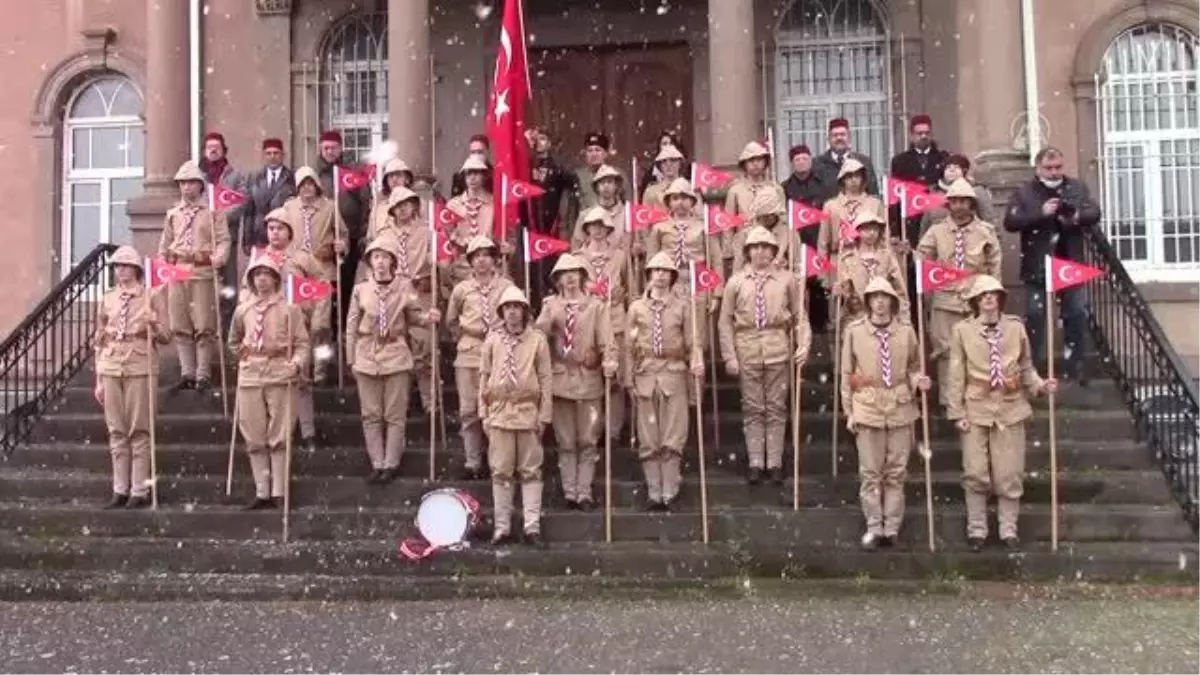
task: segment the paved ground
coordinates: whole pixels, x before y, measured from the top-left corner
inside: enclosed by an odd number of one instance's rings
[[[835,672],[1198,672],[1198,606],[1195,599],[1003,600],[974,597],[850,595],[838,598],[749,599],[712,601],[668,600],[572,602],[554,601],[472,601],[358,604],[276,603],[206,604],[0,604],[0,670],[7,672],[480,672]]]

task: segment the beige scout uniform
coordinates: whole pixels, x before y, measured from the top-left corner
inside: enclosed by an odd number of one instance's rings
[[[338,236],[334,202],[323,195],[319,195],[309,203],[299,196],[289,198],[282,207],[288,215],[293,227],[292,247],[310,254],[321,266],[323,280],[335,282],[337,274],[337,260],[335,248],[335,241]],[[295,180],[298,189],[305,180],[311,180],[319,188],[320,182],[315,172],[309,167],[302,167],[296,171]]]
[[[690,292],[691,280],[686,272],[691,261],[704,262],[711,268],[719,271],[722,266],[721,246],[717,237],[708,236],[703,220],[692,217],[677,219],[673,217],[655,224],[649,231],[646,238],[646,255],[651,258],[660,252],[667,253],[680,273],[679,284],[684,291]],[[683,195],[697,201],[696,196],[688,182],[679,178],[668,190],[667,197]],[[697,298],[702,309],[706,309],[709,302],[708,297]],[[721,290],[717,288],[710,296],[715,300],[720,298]]]
[[[646,187],[642,196],[642,203],[666,210],[668,208],[666,202],[666,191],[671,183],[683,176],[678,176],[674,179],[665,177]],[[663,161],[673,159],[680,161],[681,165],[685,160],[684,156],[674,145],[668,145],[661,148],[654,161],[656,166],[660,166]]]
[[[410,324],[426,324],[426,308],[406,278],[397,276],[385,283],[372,278],[355,285],[348,310],[346,341],[346,359],[354,371],[359,393],[366,449],[374,471],[390,471],[389,479],[397,475],[406,440],[406,423],[414,360],[407,339]],[[375,240],[366,250],[367,258],[377,249],[389,253],[395,262],[398,258],[392,237],[384,236]]]
[[[977,219],[960,226],[952,219],[946,219],[932,226],[921,238],[917,249],[923,259],[934,260],[979,274],[997,276],[1001,273],[1001,250],[994,227]],[[947,353],[953,326],[970,315],[970,310],[963,294],[970,290],[974,280],[969,278],[947,286],[933,294],[929,320],[928,336],[932,343],[931,358],[936,361],[941,403],[947,405],[945,384],[948,366]],[[974,191],[966,181],[957,181],[947,193],[947,197],[973,197]]]
[[[756,196],[752,207],[757,224],[771,234],[778,251],[774,262],[778,269],[799,271],[801,262],[799,256],[803,255],[802,243],[798,233],[787,228],[785,204],[781,193],[770,191],[760,191]],[[754,227],[743,227],[735,233],[732,240],[732,250],[736,253],[744,253],[747,239]],[[748,258],[745,254],[734,256],[733,271],[740,271],[749,265]],[[774,223],[769,226],[766,223],[766,216],[776,216]]]
[[[953,327],[950,340],[947,392],[947,415],[952,420],[967,419],[971,430],[961,434],[963,449],[963,480],[968,514],[967,537],[977,539],[987,539],[987,502],[989,494],[997,495],[1000,538],[1016,537],[1025,458],[1025,421],[1033,415],[1029,399],[1043,393],[1044,382],[1032,365],[1029,340],[1022,320],[1014,315],[1001,315],[995,324],[988,326],[979,315],[960,322]],[[980,275],[970,293],[971,298],[990,291],[1003,292],[1003,286],[993,277]]]
[[[565,499],[570,503],[592,504],[592,485],[599,456],[598,441],[603,425],[602,404],[606,382],[601,368],[616,371],[615,353],[606,300],[587,294],[585,286],[577,298],[569,298],[565,295],[552,295],[545,298],[535,325],[547,338],[551,345],[553,381],[553,428],[559,455],[559,466]],[[564,254],[557,262],[551,275],[556,284],[562,272],[578,270],[586,284],[587,272],[584,262],[569,254]]]
[[[451,238],[465,250],[473,239],[480,236],[493,237],[493,226],[497,205],[492,195],[487,191],[491,186],[483,186],[480,193],[474,194],[469,190],[449,200],[446,207],[461,217],[451,234]],[[472,155],[467,158],[461,168],[461,172],[489,172],[486,162]],[[510,237],[515,237],[515,227],[513,232],[506,233]]]
[[[191,203],[182,201],[167,212],[158,249],[160,257],[191,272],[190,280],[171,284],[168,291],[168,317],[178,353],[182,375],[185,380],[206,380],[210,377],[214,350],[219,339],[216,332],[216,286],[218,282],[214,270],[222,267],[229,252],[229,231],[224,213],[209,211],[205,202]],[[175,176],[175,181],[204,181],[204,175],[194,163],[189,161],[183,165]]]
[[[836,259],[842,244],[841,230],[844,223],[852,225],[860,214],[870,213],[884,219],[886,209],[882,200],[866,193],[864,185],[864,193],[852,196],[843,192],[826,202],[823,209],[824,217],[819,227],[818,238],[818,251],[831,259]],[[843,163],[838,175],[839,184],[847,175],[866,171],[866,166],[853,158],[847,158]]]
[[[254,482],[258,501],[283,497],[285,482],[285,439],[295,421],[289,397],[291,387],[295,386],[308,359],[309,338],[301,308],[287,303],[282,293],[276,292],[263,296],[256,296],[240,304],[235,311],[229,337],[229,346],[238,356],[238,428],[245,440]],[[280,269],[277,262],[266,256],[257,259],[246,271],[251,280],[256,269],[266,268],[274,271],[278,277]]]
[[[586,243],[588,238],[584,229],[585,219],[596,208],[602,209],[607,213],[612,224],[612,230],[609,235],[610,243],[623,249],[627,249],[630,244],[630,233],[626,218],[626,203],[618,198],[611,204],[603,204],[598,200],[595,206],[585,210],[581,213],[574,228],[570,242],[572,251],[576,251]],[[596,172],[593,178],[593,187],[602,179],[610,178],[616,180],[620,187],[623,176],[619,171],[607,165],[602,165]]]
[[[489,465],[491,470],[495,513],[495,535],[499,537],[510,533],[515,479],[520,479],[525,534],[539,534],[543,485],[542,478],[543,450],[540,430],[553,419],[553,376],[550,352],[544,333],[527,327],[518,334],[511,333],[502,323],[487,338],[480,351],[480,377],[479,400],[489,438]],[[499,322],[503,306],[512,303],[522,304],[529,311],[523,292],[511,285],[503,293],[493,315]]]
[[[899,296],[900,309],[896,319],[906,322],[909,315],[909,304],[906,286],[906,275],[886,238],[883,220],[875,214],[865,213],[859,215],[854,223],[857,230],[873,225],[879,228],[881,236],[874,248],[867,248],[859,240],[842,248],[838,262],[837,273],[842,289],[841,294],[842,307],[841,316],[843,329],[850,323],[866,315],[868,311],[865,301],[866,287],[876,278],[886,280],[891,288],[896,289]]]
[[[674,291],[664,292],[660,297],[650,288],[645,295],[631,303],[627,318],[626,347],[632,361],[634,395],[638,398],[637,421],[639,452],[648,488],[648,498],[651,504],[668,503],[676,497],[681,486],[680,460],[688,435],[688,381],[693,379],[690,368],[703,365],[703,357],[699,347],[693,340],[692,309],[688,298]],[[646,268],[648,277],[655,268],[676,271],[670,255],[660,253],[648,260]]]
[[[782,469],[784,442],[788,418],[789,370],[793,352],[791,348],[793,337],[800,353],[807,353],[811,339],[810,329],[802,308],[798,285],[791,273],[772,266],[759,270],[750,265],[733,276],[727,285],[718,323],[722,354],[728,367],[736,370],[740,378],[744,433],[750,469],[760,469],[772,469]],[[762,227],[754,227],[747,238],[746,246],[765,244],[776,246],[773,236]]]
[[[868,316],[858,318],[847,326],[842,347],[840,389],[841,402],[848,419],[854,422],[859,461],[860,500],[865,518],[868,537],[896,537],[903,522],[908,458],[913,445],[913,423],[919,417],[915,397],[920,371],[917,335],[912,327],[899,321],[901,297],[884,278],[876,277],[866,286],[865,295],[884,293],[892,298],[893,312],[890,322],[882,326],[874,324]]]
[[[102,399],[112,461],[114,496],[143,498],[149,493],[150,469],[150,396],[155,393],[150,375],[158,373],[158,346],[170,343],[169,333],[151,326],[151,312],[163,317],[163,300],[139,283],[129,288],[116,287],[107,292],[100,302],[94,342],[97,378],[102,390]],[[122,246],[112,257],[110,264],[142,268],[142,259],[132,247]]]
[[[629,359],[625,347],[626,309],[629,256],[625,250],[613,247],[609,242],[599,243],[589,239],[575,255],[588,266],[590,287],[593,294],[604,295],[596,289],[607,288],[609,301],[609,320],[618,368],[618,373],[611,383],[613,388],[608,415],[608,435],[616,439],[624,427],[626,419],[626,390],[630,385]],[[592,210],[590,215],[582,223],[585,227],[591,223],[609,224],[606,219],[596,219],[604,212]]]
[[[466,470],[473,472],[480,470],[483,458],[483,439],[478,406],[481,348],[488,334],[500,325],[496,312],[502,294],[513,285],[509,279],[501,275],[498,268],[491,278],[484,281],[471,276],[455,286],[448,303],[445,322],[452,336],[457,339],[455,366],[456,389],[459,399],[460,428],[466,455]],[[489,250],[497,256],[495,244],[487,237],[477,237],[468,248],[468,257],[478,252]]]
[[[774,213],[775,204],[783,205],[787,198],[780,183],[772,179],[769,172],[770,150],[754,140],[745,146],[738,159],[738,165],[744,172],[746,163],[751,159],[760,158],[767,159],[768,169],[762,180],[753,180],[748,175],[744,175],[733,182],[726,195],[725,210],[734,214],[744,216],[750,221],[767,213]],[[741,249],[735,247],[734,241],[736,234],[726,232],[721,235],[723,258],[732,261],[732,270],[735,271],[741,267],[736,260]]]
[[[416,196],[409,187],[401,187],[392,188],[388,194],[381,193],[373,200],[368,225],[366,240],[367,244],[394,227],[395,223],[391,211],[396,204]],[[386,185],[389,176],[398,173],[408,173],[411,182],[412,171],[402,159],[391,159],[385,166],[381,182]],[[402,191],[402,197],[393,197],[397,191]],[[420,212],[418,197],[418,214]]]

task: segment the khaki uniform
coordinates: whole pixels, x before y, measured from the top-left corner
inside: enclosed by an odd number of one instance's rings
[[[425,309],[411,285],[401,277],[384,284],[371,279],[355,285],[348,310],[346,343],[346,359],[354,371],[359,392],[365,444],[373,469],[390,470],[398,467],[405,448],[407,414],[414,360],[407,341],[408,326],[425,323]]]
[[[542,426],[551,423],[553,416],[553,378],[550,351],[545,337],[541,332],[528,328],[515,336],[500,324],[487,338],[479,351],[480,373],[479,401],[489,438],[489,462],[492,478],[496,536],[510,533],[516,478],[521,484],[524,529],[526,533],[540,533],[543,451],[541,436]]]
[[[980,317],[969,318],[955,325],[950,340],[947,388],[947,414],[950,420],[967,419],[971,425],[970,431],[961,434],[963,447],[964,487],[968,513],[967,536],[973,538],[987,538],[987,498],[992,492],[997,496],[1000,537],[1016,537],[1019,500],[1023,493],[1025,446],[1025,421],[1033,415],[1029,399],[1042,393],[1043,381],[1032,365],[1030,346],[1022,319],[1011,315],[1002,315],[993,327],[987,326]],[[993,362],[997,369],[993,381]]]
[[[287,200],[283,207],[294,227],[291,249],[305,252],[312,256],[321,271],[321,279],[333,282],[337,281],[337,262],[335,249],[336,225],[333,201],[323,196],[319,196],[310,203],[297,196]]]
[[[922,258],[961,267],[976,274],[999,276],[1001,272],[1001,251],[999,242],[992,226],[976,219],[960,227],[953,220],[947,219],[932,226],[922,237],[917,249]],[[947,356],[953,326],[970,315],[970,308],[962,295],[971,288],[974,278],[966,278],[933,294],[928,325],[928,337],[932,343],[930,358],[936,362],[940,403],[948,405],[945,386],[949,363]],[[961,266],[956,258],[956,242],[961,239]]]
[[[905,317],[909,317],[909,302],[906,287],[906,273],[891,248],[885,245],[869,250],[864,249],[859,245],[852,245],[842,248],[836,271],[843,289],[841,317],[843,330],[852,322],[866,315],[869,311],[864,298],[867,286],[873,278],[884,278],[900,296],[900,309],[896,318],[901,321],[906,321]]]
[[[765,196],[759,193],[773,192],[780,203],[786,203],[786,196],[780,183],[773,180],[768,175],[764,180],[756,181],[744,176],[734,181],[727,192],[725,204],[725,210],[733,214],[745,216],[748,221],[762,214],[755,209],[756,200],[761,202]],[[736,234],[724,233],[721,238],[723,256],[725,260],[733,260],[733,271],[740,269],[741,265],[736,259],[743,250],[734,244],[737,235],[750,228],[746,227]],[[781,246],[780,251],[785,256],[786,247]]]
[[[886,216],[883,202],[877,197],[865,193],[857,196],[850,196],[840,192],[836,197],[826,202],[823,209],[824,217],[819,227],[818,238],[818,251],[832,260],[836,260],[842,244],[841,225],[844,221],[849,228],[859,214],[867,212],[875,213],[882,218]]]
[[[598,439],[603,427],[603,401],[605,385],[602,364],[616,369],[616,356],[606,302],[602,299],[587,295],[572,301],[563,296],[551,295],[544,300],[535,328],[543,333],[551,344],[553,403],[553,428],[559,455],[559,466],[565,499],[574,502],[591,502],[595,467],[599,460]]]
[[[800,270],[801,260],[799,256],[803,255],[802,242],[797,232],[789,230],[786,223],[782,222],[767,230],[774,236],[778,251],[775,260],[775,266],[780,269],[796,271]],[[745,248],[747,236],[752,227],[743,227],[734,234],[731,246],[733,251],[737,253],[733,263],[733,272],[745,270],[749,267],[748,257],[742,253]]]
[[[209,379],[216,344],[219,339],[216,332],[217,312],[217,281],[214,269],[224,265],[229,252],[229,230],[224,213],[211,211],[203,204],[182,202],[167,212],[158,249],[160,257],[191,272],[190,280],[171,284],[168,291],[168,316],[179,357],[182,375],[186,379]]]
[[[608,206],[596,204],[607,212],[613,226],[608,238],[609,244],[627,251],[630,243],[630,233],[626,218],[626,203],[618,200],[615,204]],[[588,211],[584,211],[580,214],[574,227],[571,242],[571,251],[577,251],[590,241],[582,222]]]
[[[457,340],[455,367],[455,380],[459,401],[460,431],[463,439],[467,470],[480,470],[483,459],[483,435],[478,408],[481,348],[489,333],[501,325],[496,312],[500,297],[505,290],[513,285],[511,281],[497,272],[486,286],[472,276],[461,282],[455,287],[448,302],[445,321],[452,337]]]
[[[646,240],[646,255],[647,259],[662,251],[667,252],[673,259],[679,271],[678,287],[686,293],[690,293],[691,285],[688,269],[691,261],[704,262],[712,269],[719,272],[722,266],[722,249],[717,237],[707,235],[703,221],[693,218],[678,220],[672,218],[657,223],[649,230]],[[718,288],[708,294],[696,299],[701,311],[707,311],[711,300],[720,300],[722,289]],[[706,338],[702,334],[701,341]]]
[[[628,354],[625,348],[627,286],[629,257],[621,249],[603,248],[590,242],[574,254],[588,265],[590,285],[603,281],[608,285],[610,298],[608,315],[617,366],[617,376],[613,378],[607,432],[611,438],[618,438],[626,423],[626,394],[631,382]]]
[[[256,297],[240,304],[235,311],[229,337],[229,346],[238,355],[238,428],[246,442],[257,498],[264,499],[283,496],[286,477],[285,441],[295,421],[289,396],[308,360],[309,338],[301,308],[288,305],[281,293],[266,297]]]
[[[734,275],[728,283],[718,322],[721,352],[727,364],[736,363],[740,379],[744,432],[750,468],[770,468],[782,468],[784,444],[788,415],[790,368],[794,351],[793,338],[803,354],[808,352],[811,340],[810,328],[802,307],[799,288],[790,272],[769,267],[762,271],[748,268]]]
[[[151,310],[160,317],[164,315],[162,298],[151,293],[149,307],[147,303],[147,289],[139,284],[131,289],[115,288],[107,292],[100,302],[95,340],[96,371],[103,390],[103,404],[112,462],[114,495],[145,497],[150,489],[150,448],[149,430],[152,423],[150,412],[151,396],[155,394],[154,377],[158,372],[158,346],[170,343],[169,332],[151,333],[152,345],[148,339]]]
[[[911,326],[895,318],[886,326],[878,327],[867,317],[861,317],[848,325],[842,344],[840,388],[841,404],[848,418],[854,421],[859,461],[860,499],[869,535],[896,537],[903,522],[905,502],[904,488],[907,475],[907,463],[913,444],[913,424],[919,415],[915,398],[920,371],[917,335]]]
[[[627,317],[626,348],[632,362],[632,387],[638,400],[637,425],[640,446],[638,450],[647,483],[650,502],[670,502],[678,493],[681,485],[680,460],[688,435],[688,381],[693,379],[690,368],[704,363],[700,348],[693,340],[693,323],[689,299],[673,291],[660,298],[654,298],[651,290],[647,295],[636,300],[630,306]]]
[[[393,227],[386,232],[392,237],[397,254],[397,276],[411,284],[416,293],[420,309],[427,310],[433,307],[432,271],[431,234],[428,224],[422,219],[417,218],[407,223],[396,223],[393,219]],[[428,412],[434,404],[435,395],[432,377],[432,342],[435,338],[435,328],[424,324],[410,323],[408,327],[408,337],[414,363],[412,374],[416,379],[424,410]]]
[[[473,196],[463,193],[449,200],[447,207],[461,218],[451,233],[451,238],[464,249],[474,237],[479,236],[494,237],[493,230],[496,206],[493,197],[485,192],[478,196]],[[507,233],[510,238],[515,237],[515,230]]]

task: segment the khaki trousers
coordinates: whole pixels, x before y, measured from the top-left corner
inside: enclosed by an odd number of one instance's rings
[[[356,373],[366,449],[374,469],[392,469],[398,467],[406,444],[406,427],[408,406],[411,389],[411,371],[404,371],[380,377]]]
[[[172,284],[168,287],[168,318],[180,361],[182,376],[186,378],[208,378],[211,374],[211,367],[216,338],[216,303],[214,279],[191,280]]]
[[[947,384],[949,377],[949,355],[950,343],[953,327],[959,322],[969,317],[969,315],[942,309],[935,308],[930,310],[929,331],[929,336],[931,343],[931,352],[930,356],[936,363],[939,401],[944,407],[947,403],[945,397],[948,390]]]
[[[603,425],[602,411],[603,407],[602,400],[574,400],[555,397],[553,401],[553,427],[558,453],[558,462],[565,500],[574,501],[592,501],[592,488],[596,465],[599,460],[598,441]]]
[[[766,468],[782,468],[784,441],[788,416],[789,382],[789,363],[766,365],[741,366],[740,378],[744,433],[750,468],[764,469],[764,454]]]
[[[973,538],[986,538],[988,533],[987,510],[988,496],[993,493],[997,496],[999,531],[1001,538],[1016,537],[1020,498],[1022,496],[1025,456],[1025,427],[1023,422],[1009,427],[972,425],[969,431],[961,434],[963,451],[963,483],[967,506],[967,536]]]
[[[410,348],[414,363],[412,377],[416,379],[416,383],[423,408],[426,413],[430,411],[435,401],[436,392],[433,388],[431,353],[431,348],[433,337],[432,331],[426,327],[410,326],[408,331]]]
[[[682,386],[675,386],[673,395],[669,396],[656,386],[651,397],[638,397],[637,422],[639,441],[639,453],[647,486],[647,496],[650,501],[664,502],[674,499],[679,492],[682,480],[680,466],[682,452],[688,436],[689,410],[686,388]],[[680,379],[695,380],[689,375],[679,374]]]
[[[315,416],[312,385],[311,381],[303,381],[294,386],[294,408],[299,425],[301,438],[310,439],[315,437]]]
[[[859,459],[860,499],[868,533],[891,537],[897,536],[904,519],[905,499],[904,487],[907,474],[907,464],[914,440],[912,425],[902,427],[888,428],[858,427],[855,435]]]
[[[243,387],[239,389],[238,427],[245,440],[258,498],[283,497],[285,482],[285,446],[287,435],[295,421],[293,411],[289,410],[289,385],[269,385],[258,387]]]
[[[483,448],[483,431],[478,404],[480,372],[478,368],[455,367],[456,388],[459,399],[460,433],[464,444],[466,469],[476,470],[482,467],[484,453]]]
[[[495,525],[495,533],[499,535],[510,533],[516,480],[521,484],[524,529],[527,533],[540,533],[540,522],[543,484],[542,479],[543,450],[537,430],[511,430],[489,427],[489,452],[488,456],[492,479]]]
[[[125,377],[102,376],[105,421],[108,431],[113,473],[113,493],[127,496],[145,497],[150,489],[150,456],[151,450],[149,436],[150,420],[150,395],[147,376]]]

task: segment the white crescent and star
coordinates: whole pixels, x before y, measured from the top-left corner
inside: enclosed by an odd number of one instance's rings
[[[538,240],[533,243],[534,251],[540,254],[548,254],[551,250],[548,243],[544,240]]]
[[[928,272],[927,275],[931,283],[936,284],[940,284],[944,282],[945,278],[945,270],[939,267],[931,267]]]
[[[298,289],[298,294],[301,299],[306,299],[315,295],[316,290],[314,286],[311,282],[302,282]]]
[[[712,273],[706,270],[698,273],[698,281],[700,286],[704,287],[708,287],[712,285]]]
[[[1064,265],[1059,268],[1057,276],[1062,283],[1071,283],[1080,278],[1077,270],[1071,266]]]
[[[524,186],[520,184],[512,184],[510,191],[514,198],[521,199],[525,197],[527,193]]]
[[[169,283],[172,279],[174,275],[171,269],[164,265],[165,266],[156,266],[155,273],[156,278],[161,282],[165,283]]]
[[[925,207],[928,202],[928,198],[924,195],[919,194],[912,197],[912,206],[916,209],[921,209]]]

